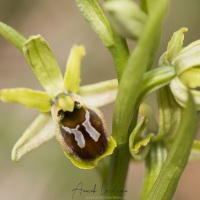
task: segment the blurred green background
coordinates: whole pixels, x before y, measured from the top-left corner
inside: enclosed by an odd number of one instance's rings
[[[83,182],[85,188],[93,188],[95,183],[99,192],[102,183],[99,179],[98,170],[80,170],[74,167],[71,163],[64,155],[58,143],[54,139],[26,156],[18,163],[13,163],[10,158],[12,147],[23,132],[38,114],[36,110],[23,108],[21,105],[0,102],[0,200],[65,200],[72,199],[72,189],[76,187],[79,182]],[[73,44],[83,44],[86,48],[86,56],[83,61],[82,68],[82,84],[87,84],[109,79],[115,78],[115,74],[111,57],[99,39],[90,28],[79,12],[73,0],[60,0],[56,1],[50,0],[0,0],[0,20],[15,28],[26,36],[40,34],[48,41],[53,50],[62,71],[64,72],[66,60],[70,50]],[[168,15],[163,26],[163,35],[159,52],[158,57],[165,51],[167,43],[172,35],[174,31],[184,26],[189,28],[189,32],[185,36],[185,45],[195,40],[200,39],[200,0],[175,0],[170,3]],[[0,36],[0,88],[27,87],[39,90],[43,89],[32,72],[21,53]],[[188,165],[182,177],[173,200],[200,200],[200,194],[199,186],[200,182],[200,161],[191,163]],[[143,163],[131,163],[129,170],[127,184],[127,200],[138,199],[139,192],[141,187],[144,170]],[[105,116],[110,131],[111,129],[111,124],[113,105],[109,105],[101,109]],[[76,195],[73,199],[91,199],[92,195],[83,194],[82,196]],[[149,101],[156,109],[155,100],[152,96]]]

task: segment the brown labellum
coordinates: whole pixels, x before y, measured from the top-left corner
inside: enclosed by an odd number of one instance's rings
[[[66,151],[82,161],[90,161],[102,155],[106,151],[108,144],[108,139],[105,125],[101,116],[100,111],[96,110],[89,109],[83,106],[79,108],[76,105],[73,112],[65,111],[67,112],[59,111],[58,113],[63,119],[59,121],[60,127],[60,134],[58,135],[58,139],[62,146]]]

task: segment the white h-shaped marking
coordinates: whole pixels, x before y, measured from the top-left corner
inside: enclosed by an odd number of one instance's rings
[[[91,124],[89,120],[90,116],[89,112],[86,110],[85,120],[82,124],[85,128],[87,132],[94,141],[97,142],[100,136],[100,134]],[[79,125],[77,125],[74,129],[62,126],[62,128],[71,134],[72,132],[75,136],[75,140],[76,140],[78,145],[80,148],[84,148],[85,146],[85,140],[82,132],[77,129],[81,126]]]

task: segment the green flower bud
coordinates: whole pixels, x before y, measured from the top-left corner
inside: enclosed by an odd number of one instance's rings
[[[104,6],[108,12],[112,24],[117,33],[121,35],[122,37],[127,38],[136,39],[140,36],[147,18],[146,14],[142,11],[136,3],[131,0],[123,0],[125,1],[117,0],[113,0],[105,3]]]

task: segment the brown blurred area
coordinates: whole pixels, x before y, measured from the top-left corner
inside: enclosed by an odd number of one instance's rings
[[[0,200],[67,200],[72,198],[72,190],[79,182],[83,182],[86,187],[92,187],[96,182],[98,189],[102,184],[99,180],[98,169],[90,170],[80,170],[74,167],[71,163],[64,155],[56,140],[52,140],[38,149],[25,156],[19,163],[13,163],[10,158],[12,147],[23,132],[33,120],[37,116],[38,112],[32,109],[28,109],[16,104],[0,102]],[[109,79],[115,78],[115,72],[110,54],[102,44],[100,40],[92,30],[80,14],[74,0],[67,1],[61,0],[56,1],[50,0],[0,0],[0,20],[13,27],[27,37],[31,35],[41,34],[50,44],[61,69],[64,73],[66,61],[70,50],[73,44],[83,44],[86,48],[86,56],[83,61],[82,68],[82,84],[87,84]],[[18,50],[0,36],[0,88],[26,87],[38,90],[43,90],[37,79],[30,69],[23,56]],[[200,30],[199,26],[200,16],[200,1],[196,0],[178,0],[171,1],[168,14],[163,25],[163,34],[158,57],[165,51],[167,43],[172,35],[174,31],[184,26],[189,28],[189,32],[185,36],[185,45],[200,38]],[[200,183],[200,161],[196,161],[188,165],[182,177],[173,200],[200,200],[200,191],[198,187]],[[127,183],[127,200],[138,199],[139,193],[141,187],[144,170],[143,163],[131,163]],[[101,109],[105,115],[110,131],[111,127],[113,105],[109,105]],[[148,99],[149,103],[156,107],[154,97]],[[86,196],[77,195],[76,199],[86,199]]]

